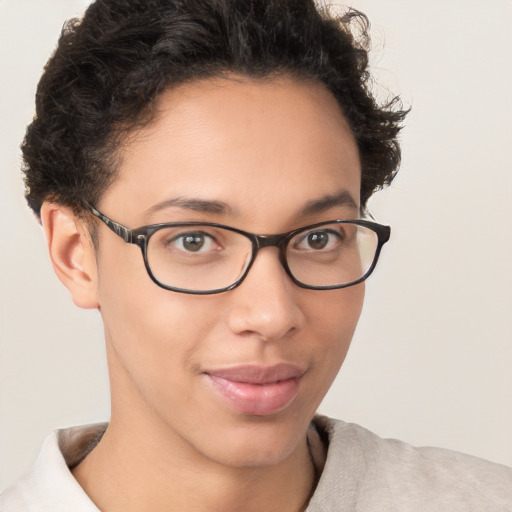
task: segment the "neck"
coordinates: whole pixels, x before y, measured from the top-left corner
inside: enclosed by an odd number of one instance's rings
[[[98,508],[110,512],[132,512],[149,509],[153,512],[191,511],[198,512],[204,511],[215,512],[219,511],[248,512],[265,510],[271,512],[296,512],[305,510],[315,483],[315,470],[306,437],[286,459],[270,466],[252,467],[231,467],[191,454],[192,449],[175,442],[161,442],[155,434],[121,429],[113,418],[102,439],[93,451],[73,471],[74,476]]]

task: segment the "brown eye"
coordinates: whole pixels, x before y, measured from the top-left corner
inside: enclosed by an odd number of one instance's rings
[[[218,246],[214,238],[206,232],[199,231],[195,232],[185,232],[175,236],[168,242],[169,248],[181,251],[185,253],[206,253],[218,250]]]
[[[307,238],[308,245],[313,249],[321,249],[325,248],[329,241],[329,237],[328,233],[324,232],[315,232],[309,234]]]
[[[294,249],[300,251],[308,251],[310,252],[332,250],[339,246],[342,241],[343,237],[340,232],[329,229],[325,229],[321,230],[314,230],[298,235],[293,244]]]
[[[195,252],[199,251],[203,246],[205,241],[203,235],[199,235],[193,234],[195,235],[189,235],[183,237],[181,242],[184,249],[188,251]]]

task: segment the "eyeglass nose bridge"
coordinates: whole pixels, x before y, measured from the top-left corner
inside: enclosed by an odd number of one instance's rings
[[[293,281],[297,281],[292,274],[287,262],[286,253],[287,245],[290,238],[290,234],[277,234],[275,235],[254,235],[251,237],[253,241],[253,252],[250,264],[246,270],[241,280],[242,281],[244,280],[253,264],[258,254],[259,250],[268,247],[276,247],[279,251],[279,260],[286,273],[288,274]]]
[[[278,234],[276,235],[254,235],[254,239],[256,243],[256,247],[258,250],[267,247],[271,247],[275,246],[282,250],[285,248],[288,239],[288,235]]]
[[[255,259],[259,250],[268,247],[277,247],[279,251],[279,259],[288,274],[290,274],[290,270],[288,266],[286,255],[286,251],[288,242],[290,238],[290,234],[278,234],[274,235],[254,235],[253,242],[254,240],[253,261]]]

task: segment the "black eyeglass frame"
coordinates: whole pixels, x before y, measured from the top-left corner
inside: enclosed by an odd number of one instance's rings
[[[295,284],[302,288],[316,290],[327,290],[340,289],[355,285],[367,279],[375,269],[383,245],[390,239],[391,227],[371,221],[362,219],[346,220],[333,220],[317,223],[296,229],[286,233],[271,235],[259,235],[218,223],[202,222],[162,223],[143,226],[135,229],[130,229],[111,219],[92,206],[88,205],[90,212],[98,218],[112,231],[127,243],[137,245],[141,250],[145,266],[149,276],[159,287],[176,292],[199,295],[208,295],[226,292],[238,287],[248,274],[260,249],[274,246],[279,249],[279,260],[288,275]],[[171,286],[159,281],[152,272],[148,261],[147,250],[150,237],[159,230],[170,227],[187,227],[190,226],[207,226],[225,229],[242,235],[249,239],[252,244],[251,260],[242,274],[234,283],[227,287],[211,290],[190,290]],[[340,285],[320,286],[308,285],[295,278],[288,265],[286,255],[286,251],[289,241],[299,233],[329,224],[354,224],[368,228],[376,233],[378,241],[373,261],[362,277],[354,281]]]

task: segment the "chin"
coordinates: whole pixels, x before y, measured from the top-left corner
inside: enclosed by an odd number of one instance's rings
[[[215,432],[211,433],[209,446],[201,451],[211,459],[226,466],[237,467],[260,467],[276,465],[289,457],[296,449],[305,437],[310,419],[300,420],[296,418],[280,414],[273,417],[262,417],[254,416],[243,418],[243,421],[234,421],[227,427],[220,428]]]
[[[278,465],[292,454],[298,443],[275,443],[270,444],[260,443],[254,443],[248,446],[246,442],[242,447],[237,443],[233,446],[226,446],[223,451],[213,458],[217,462],[228,467],[239,468],[249,468],[266,467]]]

